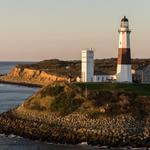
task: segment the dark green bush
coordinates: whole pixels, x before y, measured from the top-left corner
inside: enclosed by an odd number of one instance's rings
[[[64,91],[64,86],[61,86],[58,85],[54,86],[50,86],[46,88],[42,91],[41,92],[41,97],[52,96],[56,96],[62,92]]]
[[[52,103],[51,105],[51,109],[52,111],[56,111],[60,113],[62,115],[66,115],[73,112],[74,111],[79,107],[80,107],[83,102],[83,99],[77,99],[74,97],[72,97],[72,93],[68,93],[64,92],[64,93],[59,94]]]

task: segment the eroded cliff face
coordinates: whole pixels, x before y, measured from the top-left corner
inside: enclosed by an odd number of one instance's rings
[[[25,83],[41,85],[47,85],[55,81],[68,81],[68,78],[67,77],[59,76],[48,73],[44,71],[31,69],[27,68],[23,68],[15,67],[9,72],[11,73],[9,73],[5,76],[0,77],[1,80],[4,81],[19,83]]]

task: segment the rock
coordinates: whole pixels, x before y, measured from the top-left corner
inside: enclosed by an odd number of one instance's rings
[[[11,72],[4,76],[0,77],[0,80],[3,81],[19,83],[38,84],[36,85],[47,85],[55,81],[68,81],[68,78],[64,76],[61,76],[53,74],[48,73],[44,71],[36,70],[28,68],[24,68],[14,67],[11,71]]]

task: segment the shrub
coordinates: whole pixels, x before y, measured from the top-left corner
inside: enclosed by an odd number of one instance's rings
[[[63,92],[64,88],[64,86],[56,85],[54,86],[50,86],[46,88],[41,91],[41,97],[52,96],[56,96],[62,92]]]
[[[68,93],[64,92],[60,94],[59,94],[53,101],[51,105],[51,109],[52,111],[56,111],[60,113],[62,115],[66,115],[73,112],[74,111],[79,107],[80,107],[83,102],[83,99],[81,98],[76,99],[75,97],[72,97],[72,93]]]

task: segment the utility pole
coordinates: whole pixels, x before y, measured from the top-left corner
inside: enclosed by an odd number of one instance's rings
[[[142,69],[142,84],[144,81],[144,74]]]
[[[88,95],[87,83],[85,83],[85,96],[87,99]]]

